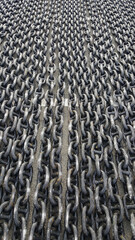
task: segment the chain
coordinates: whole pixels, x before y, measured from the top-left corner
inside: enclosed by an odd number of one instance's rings
[[[56,70],[56,66],[54,62],[58,61],[59,56],[60,61],[59,70],[59,75],[58,79],[55,78],[54,73],[52,74],[52,78],[54,82],[58,81],[58,88],[56,91],[56,104],[54,112],[54,125],[52,129],[52,149],[50,163],[50,173],[51,175],[49,189],[49,198],[50,208],[48,224],[47,229],[47,239],[60,239],[61,226],[62,210],[62,184],[61,186],[62,178],[61,153],[62,145],[62,136],[63,118],[64,90],[64,81],[63,57],[61,47],[62,49],[61,40],[61,35],[60,28],[61,24],[60,13],[60,7],[61,9],[60,1],[56,1],[56,6],[54,12],[54,16],[52,26],[52,39],[50,51],[51,58],[52,62],[50,62],[50,66],[55,66],[55,70]],[[54,58],[57,45],[58,47],[58,57],[56,54],[56,59]]]
[[[83,0],[33,0],[29,1],[2,0],[0,6],[0,140],[0,239],[37,240],[41,239],[54,240],[67,239],[118,240],[135,239],[135,190],[134,186],[135,178],[135,64],[135,5],[133,0]],[[65,131],[68,131],[68,148],[64,149],[63,141]],[[67,170],[64,176],[62,167],[65,163]],[[67,156],[67,163],[63,156],[63,150]],[[33,185],[34,189],[33,202],[31,197]],[[65,118],[65,107],[68,114],[68,119]],[[64,128],[68,120],[68,129]],[[34,169],[36,160],[38,168]],[[64,177],[68,180],[65,185]],[[36,174],[36,181],[33,179]]]

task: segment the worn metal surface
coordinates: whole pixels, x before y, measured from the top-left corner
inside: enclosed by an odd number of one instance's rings
[[[135,1],[97,0],[9,0],[1,0],[0,5],[0,239],[5,240],[16,239],[27,240],[68,240],[72,239],[89,240],[123,240],[135,239],[135,105]]]

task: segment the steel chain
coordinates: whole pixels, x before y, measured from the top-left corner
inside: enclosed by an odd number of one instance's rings
[[[135,239],[135,190],[134,186],[135,178],[135,64],[135,5],[133,0],[106,0],[49,0],[34,0],[28,1],[2,0],[0,6],[0,140],[0,239],[23,239],[35,240],[43,239],[52,240],[69,239],[113,240]],[[64,150],[67,155],[67,164],[62,156],[64,131],[68,131],[68,148]],[[30,200],[32,184],[34,184],[35,190],[32,203]],[[65,163],[67,167],[67,172],[65,177],[62,168]],[[63,185],[63,178],[67,178],[66,186]],[[37,178],[35,182],[33,174],[36,170]],[[68,113],[68,119],[65,119],[65,108]],[[68,120],[68,129],[63,128]],[[37,161],[37,169],[35,169],[34,161]],[[38,160],[35,156],[39,150]],[[65,197],[64,188],[66,188]]]

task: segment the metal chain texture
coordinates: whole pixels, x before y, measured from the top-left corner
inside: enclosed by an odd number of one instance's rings
[[[135,240],[135,4],[134,0],[0,0],[0,7],[0,240],[119,240]]]

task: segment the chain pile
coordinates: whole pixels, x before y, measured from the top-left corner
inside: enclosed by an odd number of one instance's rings
[[[50,240],[89,240],[135,240],[135,26],[135,2],[131,0],[42,0],[1,0],[0,7],[0,151],[0,240],[41,240],[45,239]],[[68,144],[67,149],[63,144],[66,130],[68,134]],[[65,164],[67,169],[66,174],[63,169]],[[67,111],[68,118],[64,117]],[[65,128],[67,122],[69,128]]]

